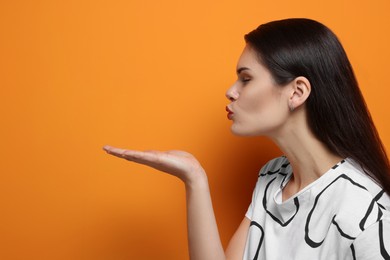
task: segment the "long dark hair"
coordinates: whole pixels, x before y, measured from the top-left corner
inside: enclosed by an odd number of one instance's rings
[[[386,192],[390,195],[390,165],[386,152],[375,127],[359,87],[351,65],[343,48],[336,35],[328,28],[319,22],[302,18],[294,18],[270,22],[260,26],[245,36],[246,41],[258,54],[259,61],[270,70],[276,83],[282,86],[290,82],[298,76],[304,76],[311,82],[312,90],[306,102],[307,113],[309,125],[317,138],[321,141],[334,153],[345,158],[349,157],[359,164],[368,175],[378,182]]]

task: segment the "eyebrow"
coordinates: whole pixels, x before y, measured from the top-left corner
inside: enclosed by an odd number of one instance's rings
[[[249,68],[245,67],[240,67],[239,69],[238,67],[236,71],[238,75],[239,74],[243,71],[246,70],[251,70]]]

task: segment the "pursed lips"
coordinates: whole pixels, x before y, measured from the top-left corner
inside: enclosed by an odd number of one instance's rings
[[[226,106],[226,111],[228,112],[227,116],[229,120],[230,120],[234,113],[230,110],[228,106]]]

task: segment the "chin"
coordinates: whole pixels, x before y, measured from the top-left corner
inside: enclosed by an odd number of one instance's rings
[[[256,132],[250,131],[246,129],[241,129],[232,125],[231,130],[232,134],[236,136],[248,137],[253,136],[259,136],[262,135]]]
[[[277,129],[274,127],[266,126],[259,124],[255,125],[251,124],[252,125],[246,124],[238,124],[237,122],[233,122],[231,126],[231,130],[232,134],[236,136],[249,137],[267,136],[268,137],[272,136],[272,133]]]

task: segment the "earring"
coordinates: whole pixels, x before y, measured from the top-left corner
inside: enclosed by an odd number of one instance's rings
[[[290,104],[289,107],[290,112],[293,112],[295,108]]]

